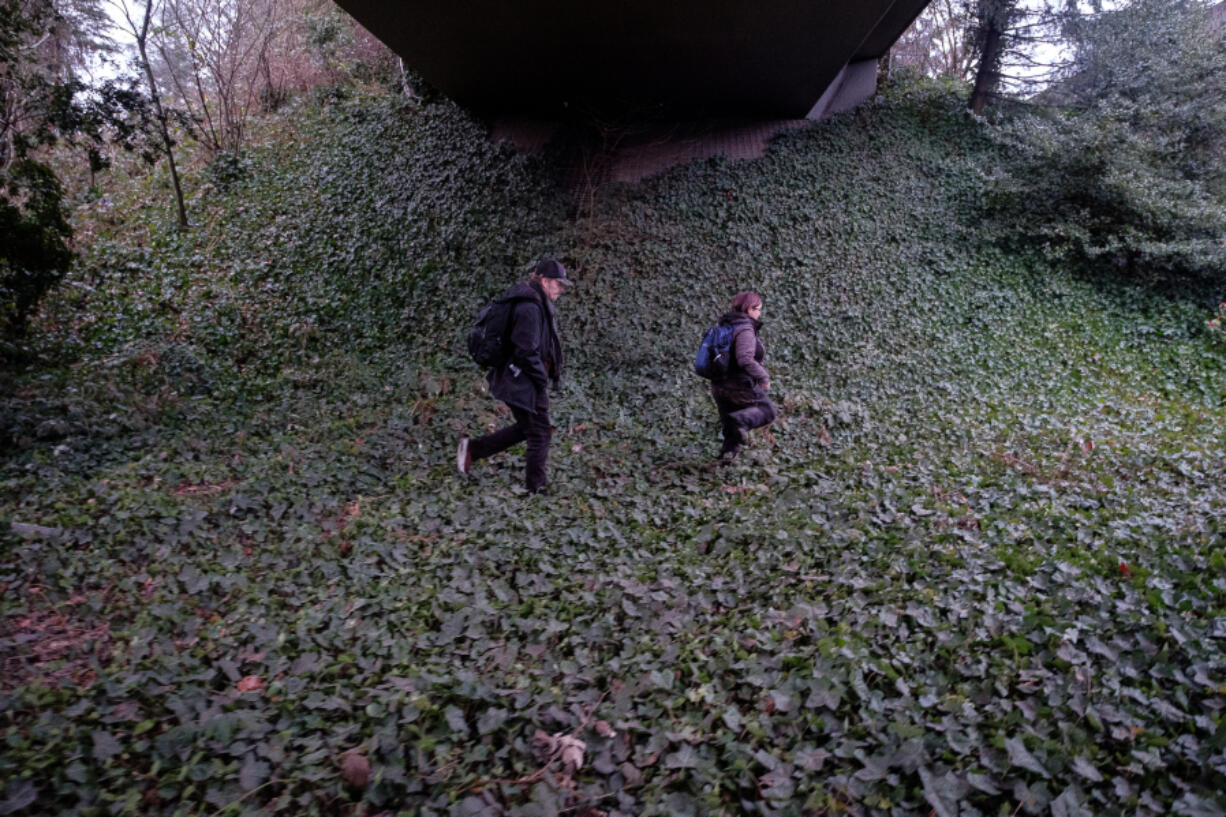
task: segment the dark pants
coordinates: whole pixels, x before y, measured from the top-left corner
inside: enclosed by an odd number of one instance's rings
[[[470,441],[468,450],[473,461],[489,457],[523,441],[527,441],[526,462],[526,487],[533,492],[541,491],[547,483],[546,466],[551,436],[551,429],[547,407],[534,413],[511,405],[510,409],[515,420],[514,424]]]
[[[749,403],[731,400],[715,393],[714,397],[719,413],[723,435],[722,453],[739,451],[745,440],[744,432],[770,424],[776,418],[776,410],[770,400],[763,395]]]

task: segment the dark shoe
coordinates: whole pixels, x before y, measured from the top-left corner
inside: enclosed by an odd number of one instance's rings
[[[457,454],[456,465],[459,472],[466,475],[468,474],[471,466],[472,458],[469,450],[470,438],[462,438],[459,442],[457,449]]]
[[[719,464],[722,466],[730,465],[735,461],[740,451],[739,445],[737,448],[722,450],[717,459]]]

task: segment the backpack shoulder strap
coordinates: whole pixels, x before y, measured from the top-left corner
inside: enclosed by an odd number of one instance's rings
[[[729,344],[729,372],[743,370],[737,359],[736,348],[737,340],[742,333],[746,331],[753,333],[754,329],[752,323],[738,323],[733,328]]]
[[[752,331],[752,325],[750,324],[741,323],[733,326],[729,341],[732,352],[732,360],[735,361],[735,346],[737,338],[743,331],[747,330]]]

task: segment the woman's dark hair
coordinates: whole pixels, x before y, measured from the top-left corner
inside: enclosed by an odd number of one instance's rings
[[[762,298],[756,293],[749,291],[745,291],[737,294],[732,301],[732,309],[733,311],[747,314],[749,310],[762,304]]]

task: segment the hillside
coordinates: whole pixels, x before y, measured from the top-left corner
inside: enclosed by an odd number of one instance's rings
[[[77,210],[81,264],[44,310],[28,370],[7,373],[0,413],[0,518],[21,524],[2,541],[0,813],[37,814],[1099,814],[1210,815],[1226,811],[1226,652],[1224,348],[1204,326],[1224,293],[1114,279],[1011,246],[1008,231],[985,216],[991,180],[1009,160],[989,124],[963,117],[959,98],[937,88],[900,88],[856,113],[780,137],[761,161],[700,161],[581,202],[561,187],[554,154],[527,158],[486,142],[480,128],[444,102],[418,107],[380,96],[301,102],[262,124],[263,142],[240,162],[203,167],[191,178],[193,231],[175,234],[161,176],[142,175]],[[543,253],[565,258],[579,284],[559,303],[569,371],[555,409],[550,496],[525,495],[519,453],[455,474],[455,440],[501,419],[461,341],[478,308]],[[767,358],[782,416],[731,469],[712,469],[718,434],[714,406],[688,365],[702,332],[739,288],[763,293]],[[581,739],[586,761],[577,772],[533,757],[536,731]],[[341,779],[343,753],[369,758],[372,781],[360,790]]]

